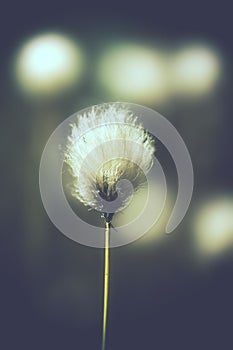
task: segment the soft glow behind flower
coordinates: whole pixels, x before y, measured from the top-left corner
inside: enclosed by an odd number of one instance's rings
[[[73,177],[72,194],[85,205],[101,211],[100,201],[100,197],[106,201],[114,201],[119,195],[117,184],[120,180],[125,179],[129,180],[134,186],[136,190],[140,185],[139,177],[141,178],[142,173],[147,174],[153,164],[154,144],[154,138],[145,130],[141,124],[137,122],[137,117],[128,109],[124,105],[111,103],[92,107],[88,112],[77,116],[77,123],[71,124],[71,135],[69,136],[65,155],[65,161],[69,166]],[[124,207],[125,201],[121,201],[121,207]]]

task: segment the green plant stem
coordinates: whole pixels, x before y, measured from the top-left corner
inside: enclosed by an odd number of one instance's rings
[[[109,286],[109,251],[110,231],[110,222],[106,221],[105,226],[105,239],[104,260],[104,279],[103,300],[103,315],[102,336],[102,350],[106,350],[106,343],[107,323],[108,306]]]

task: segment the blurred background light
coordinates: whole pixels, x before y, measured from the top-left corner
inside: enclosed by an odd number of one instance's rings
[[[103,88],[112,96],[117,100],[128,100],[140,103],[147,103],[151,104],[162,101],[167,95],[168,92],[166,76],[167,78],[166,67],[162,53],[149,47],[129,43],[127,44],[119,44],[111,47],[104,53],[98,67],[98,78]]]
[[[47,94],[56,93],[69,87],[78,82],[82,74],[84,67],[84,61],[83,52],[76,42],[65,36],[57,33],[47,33],[36,36],[25,43],[21,48],[16,59],[16,77],[20,87],[23,91],[32,94]]]
[[[126,225],[130,223],[133,224],[126,227],[126,234],[134,231],[134,221],[140,216],[140,220],[135,221],[137,228],[141,227],[142,232],[144,231],[147,224],[153,222],[148,227],[148,231],[138,240],[138,244],[150,244],[154,242],[159,242],[164,236],[165,228],[171,213],[171,196],[167,192],[166,202],[164,208],[163,207],[163,189],[160,184],[155,181],[150,184],[150,194],[154,200],[154,204],[153,207],[147,208],[148,186],[144,186],[134,192],[133,197],[129,205],[121,212],[117,214],[113,222],[116,227],[119,226]],[[156,220],[155,213],[161,212],[161,213]]]
[[[206,255],[218,255],[221,253],[227,252],[230,248],[233,248],[233,198],[225,197],[224,196],[209,201],[202,205],[198,212],[196,216],[195,227],[195,238],[197,247],[200,252]]]
[[[203,94],[211,91],[217,83],[220,77],[221,69],[221,62],[220,55],[212,50],[206,46],[196,46],[192,46],[186,47],[181,50],[181,51],[174,55],[171,69],[172,73],[173,86],[174,92],[180,92],[185,95],[189,95],[193,96]]]

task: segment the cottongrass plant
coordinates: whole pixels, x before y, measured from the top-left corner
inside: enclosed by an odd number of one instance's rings
[[[120,194],[118,190],[117,185],[120,180],[125,179],[133,183],[135,191],[141,185],[140,178],[140,168],[146,175],[153,165],[153,157],[155,150],[154,143],[154,139],[143,127],[143,125],[138,122],[138,118],[128,108],[125,104],[115,103],[92,106],[88,111],[77,116],[77,122],[71,124],[71,133],[68,139],[65,154],[65,161],[69,167],[73,179],[72,186],[72,195],[82,203],[87,206],[100,212],[105,222],[105,241],[104,264],[103,312],[102,337],[102,350],[106,350],[106,336],[109,286],[109,263],[110,233],[111,223],[114,212],[105,210],[104,201],[110,203],[115,201]],[[122,210],[126,205],[128,200],[127,195],[122,194],[122,200],[119,201],[117,211]]]

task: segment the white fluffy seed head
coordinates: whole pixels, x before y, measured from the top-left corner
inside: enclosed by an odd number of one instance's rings
[[[91,107],[87,112],[77,115],[77,123],[71,124],[71,134],[68,138],[65,154],[65,162],[69,167],[73,178],[72,189],[72,195],[86,205],[101,211],[99,199],[98,201],[99,196],[108,201],[114,200],[117,196],[117,183],[122,179],[126,179],[133,183],[135,190],[140,185],[140,181],[136,181],[140,178],[141,173],[147,174],[153,163],[153,156],[155,151],[154,142],[154,138],[145,130],[141,124],[137,122],[137,118],[124,104],[113,103]]]

